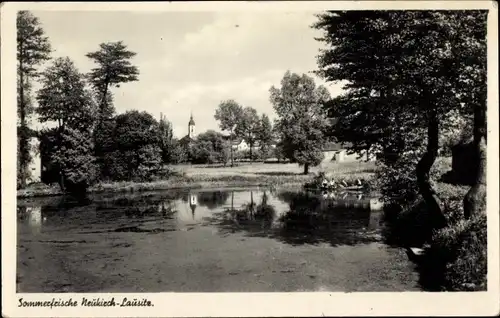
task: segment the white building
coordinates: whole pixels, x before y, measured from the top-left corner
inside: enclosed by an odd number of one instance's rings
[[[239,139],[241,140],[236,140],[232,142],[232,146],[233,150],[238,151],[244,151],[249,150],[250,147],[249,146],[244,139]]]
[[[28,167],[28,168],[30,172],[30,177],[28,181],[27,179],[27,183],[36,183],[41,182],[41,170],[42,166],[39,148],[39,141],[37,137],[32,137],[31,139],[30,137],[29,145],[32,159]]]

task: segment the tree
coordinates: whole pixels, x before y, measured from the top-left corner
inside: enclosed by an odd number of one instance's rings
[[[150,113],[131,110],[117,116],[114,121],[114,125],[108,127],[109,135],[109,140],[105,144],[103,159],[103,177],[118,181],[127,180],[139,180],[137,181],[151,180],[161,167],[161,150],[159,146],[160,140],[158,133],[158,123]]]
[[[234,166],[234,159],[232,143],[234,141],[236,128],[241,121],[243,110],[242,106],[233,100],[227,100],[220,103],[214,117],[219,122],[219,126],[221,130],[229,132],[231,144],[230,145],[231,162],[231,166]]]
[[[236,135],[244,139],[249,146],[250,156],[250,160],[253,160],[252,151],[253,147],[258,138],[259,128],[260,123],[259,118],[257,112],[254,108],[250,107],[244,107],[239,122],[236,128]]]
[[[416,184],[429,210],[435,217],[435,227],[446,226],[446,220],[442,212],[442,204],[430,181],[430,171],[438,155],[440,131],[442,125],[452,110],[461,109],[463,91],[459,84],[461,64],[465,61],[460,57],[460,21],[465,11],[351,11],[346,12],[329,12],[321,15],[315,27],[324,31],[324,36],[320,40],[326,42],[329,48],[322,51],[318,59],[319,74],[330,81],[347,81],[347,93],[336,101],[330,109],[341,115],[339,122],[343,123],[345,129],[340,138],[352,142],[354,147],[370,147],[376,144],[382,157],[390,164],[394,164],[404,151],[415,150],[423,152],[415,168]],[[350,134],[348,126],[353,127]]]
[[[19,187],[24,188],[29,174],[28,167],[31,160],[29,146],[30,130],[28,127],[28,121],[33,109],[30,96],[32,86],[30,80],[38,75],[37,68],[42,63],[50,58],[51,47],[49,41],[44,32],[37,17],[28,11],[19,11],[17,15],[17,96],[19,125],[18,134],[18,179]]]
[[[169,151],[168,163],[174,164],[178,164],[186,161],[188,156],[186,149],[181,143],[178,139],[174,138],[175,139],[172,139],[171,147]]]
[[[94,61],[98,66],[92,69],[88,75],[89,79],[96,91],[99,98],[99,110],[98,127],[106,119],[112,114],[112,110],[108,109],[108,100],[109,102],[108,92],[110,87],[115,86],[119,87],[120,84],[138,80],[139,71],[137,67],[131,64],[130,59],[134,57],[136,53],[128,50],[121,40],[117,42],[100,43],[100,50],[86,54],[86,56]]]
[[[273,127],[268,115],[262,114],[258,128],[257,139],[259,142],[262,155],[265,159],[267,153],[269,154],[271,146],[274,141],[273,131]]]
[[[191,163],[197,164],[201,164],[214,163],[215,161],[214,157],[213,159],[212,143],[206,140],[195,140],[189,150],[190,152],[189,156]]]
[[[323,104],[330,99],[330,95],[325,87],[321,86],[316,87],[314,79],[304,74],[301,75],[287,71],[284,76],[281,82],[281,88],[270,87],[270,99],[276,112],[279,116],[276,127],[279,134],[285,157],[304,166],[304,174],[308,174],[309,170],[309,166],[316,166],[322,161],[323,157],[322,149],[325,143],[325,133],[327,126],[326,114],[323,109]]]
[[[59,135],[54,146],[50,159],[50,163],[58,168],[61,176],[60,181],[60,186],[63,192],[67,192],[78,195],[84,194],[91,185],[95,182],[97,175],[97,168],[93,154],[93,144],[90,131],[81,131],[71,128],[67,128],[58,132]]]
[[[486,210],[486,182],[487,176],[486,172],[487,142],[487,121],[486,112],[487,108],[486,104],[487,100],[487,65],[486,61],[487,53],[487,43],[486,39],[487,31],[487,11],[467,11],[460,15],[455,15],[456,22],[461,28],[457,31],[457,35],[462,39],[458,42],[461,46],[456,50],[461,56],[462,63],[460,63],[461,69],[463,76],[458,80],[466,93],[464,96],[464,101],[472,110],[474,116],[473,133],[473,143],[475,151],[476,164],[474,166],[476,173],[476,179],[473,185],[464,198],[464,214],[467,219],[482,212],[483,214]]]
[[[226,164],[228,160],[228,144],[222,134],[212,130],[209,130],[204,133],[198,135],[197,142],[202,142],[202,143],[206,142],[209,144],[209,148],[208,148],[210,152],[208,162],[213,163],[217,162]]]
[[[171,152],[173,149],[173,130],[172,125],[162,114],[160,120],[158,127],[159,133],[158,131],[159,137],[159,146],[161,150],[162,154],[162,161],[165,163],[170,163],[172,158]]]
[[[44,146],[49,151],[44,154],[50,161],[59,175],[59,183],[62,191],[84,191],[94,180],[92,167],[93,159],[89,157],[88,151],[93,150],[93,143],[88,140],[94,119],[95,107],[90,92],[86,89],[82,74],[79,73],[74,64],[69,58],[58,58],[43,72],[41,82],[42,86],[37,95],[38,106],[37,111],[40,122],[57,122],[57,127],[49,134],[55,138],[49,139],[52,145]]]
[[[61,131],[68,127],[79,130],[87,130],[92,128],[95,118],[96,108],[90,92],[86,89],[86,85],[83,79],[83,75],[79,73],[74,64],[68,57],[55,59],[52,64],[43,72],[41,82],[42,86],[37,95],[38,106],[37,111],[40,122],[56,122]]]

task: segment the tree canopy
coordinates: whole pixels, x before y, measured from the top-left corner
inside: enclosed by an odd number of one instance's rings
[[[307,174],[309,166],[314,166],[319,164],[323,158],[323,154],[322,149],[326,141],[325,134],[327,127],[326,115],[323,106],[330,98],[328,90],[323,86],[316,86],[313,78],[304,74],[301,75],[287,71],[282,79],[280,88],[271,87],[270,92],[270,99],[278,116],[276,124],[276,128],[285,157],[304,166],[304,173]]]
[[[40,122],[52,121],[57,122],[59,127],[63,129],[67,127],[78,129],[90,129],[93,124],[96,113],[95,105],[90,92],[86,87],[82,74],[79,73],[71,59],[67,58],[57,58],[53,62],[42,74],[41,82],[42,86],[37,95],[38,106],[37,111]]]
[[[121,41],[115,42],[101,43],[98,51],[87,53],[86,56],[94,61],[97,67],[93,68],[88,75],[89,80],[93,85],[99,99],[100,115],[104,121],[108,116],[112,115],[113,111],[109,109],[109,102],[111,97],[108,96],[109,87],[118,86],[121,84],[138,80],[139,71],[137,67],[133,65],[130,61],[137,53],[128,50],[126,45]]]
[[[220,130],[229,132],[231,141],[233,141],[235,137],[238,124],[240,124],[243,112],[243,107],[234,100],[226,100],[221,102],[216,110],[214,117],[219,123]],[[231,165],[234,165],[233,146],[230,147],[231,155]]]
[[[420,154],[420,159],[416,165],[416,181],[420,191],[432,211],[441,212],[439,199],[430,183],[429,174],[440,149],[439,138],[443,124],[454,110],[466,111],[470,105],[465,97],[471,95],[463,86],[464,66],[473,64],[475,59],[467,47],[477,47],[469,38],[475,33],[480,34],[483,29],[472,26],[478,22],[478,11],[343,11],[320,14],[314,27],[323,31],[323,36],[319,40],[329,45],[318,56],[319,74],[329,81],[346,81],[346,93],[329,103],[329,115],[340,119],[335,126],[334,134],[339,140],[351,142],[353,151],[372,147],[382,160],[392,165],[405,153],[413,151]],[[476,82],[481,88],[485,86]]]

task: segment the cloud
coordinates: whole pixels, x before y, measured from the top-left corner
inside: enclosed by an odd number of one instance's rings
[[[302,72],[309,71],[315,68],[315,57],[321,45],[313,39],[317,35],[317,31],[309,28],[315,19],[313,13],[271,13],[267,12],[259,13],[222,12],[215,15],[213,22],[203,26],[195,31],[186,33],[178,47],[166,56],[162,64],[166,71],[171,71],[179,75],[179,80],[191,80],[195,78],[210,81],[224,80],[231,77],[256,75],[263,70],[272,68],[291,69]],[[309,62],[304,66],[304,60]]]

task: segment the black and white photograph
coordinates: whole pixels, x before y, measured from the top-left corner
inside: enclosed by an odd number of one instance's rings
[[[2,291],[2,313],[9,317],[174,316],[252,316],[304,315],[370,314],[375,305],[407,305],[420,314],[432,306],[435,315],[460,312],[487,314],[499,314],[498,192],[498,79],[497,4],[487,1],[455,3],[447,2],[397,3],[355,2],[211,2],[199,3],[66,3],[3,3],[2,14]],[[391,313],[411,314],[402,308]],[[292,311],[300,303],[305,309]]]

